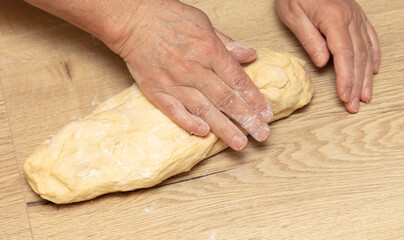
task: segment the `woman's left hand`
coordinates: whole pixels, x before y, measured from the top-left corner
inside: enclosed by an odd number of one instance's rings
[[[291,29],[303,46],[317,67],[323,67],[328,61],[331,53],[334,59],[337,91],[340,98],[345,104],[346,109],[352,113],[356,113],[359,109],[359,104],[360,100],[367,103],[372,99],[373,74],[378,72],[381,56],[379,44],[376,32],[358,3],[353,0],[276,0],[276,7],[278,14],[285,25]]]

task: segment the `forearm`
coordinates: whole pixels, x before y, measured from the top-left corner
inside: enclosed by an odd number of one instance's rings
[[[26,2],[65,20],[90,33],[98,38],[114,51],[117,51],[119,43],[125,33],[132,26],[142,17],[136,15],[137,11],[141,4],[142,0],[117,0],[113,1],[107,0],[25,0]]]

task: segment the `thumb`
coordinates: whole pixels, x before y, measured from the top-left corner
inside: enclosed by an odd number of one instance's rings
[[[227,49],[232,56],[240,63],[245,63],[250,62],[256,59],[257,55],[257,51],[255,49],[248,47],[242,45],[236,42],[226,35],[215,29],[215,32],[218,37]]]

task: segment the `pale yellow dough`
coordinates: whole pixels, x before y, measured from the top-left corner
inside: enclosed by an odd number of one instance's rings
[[[212,133],[203,138],[191,135],[173,122],[162,113],[142,95],[137,86],[134,85],[99,105],[93,113],[81,120],[70,123],[59,131],[53,138],[42,143],[25,162],[24,171],[31,187],[44,198],[56,203],[69,203],[91,199],[103,194],[118,191],[129,191],[134,189],[151,187],[172,176],[189,170],[200,161],[228,147]],[[259,49],[259,55],[257,60],[245,68],[247,73],[269,101],[274,113],[274,120],[290,115],[293,111],[309,103],[313,94],[313,87],[304,69],[303,61],[287,53],[278,53],[265,49]]]

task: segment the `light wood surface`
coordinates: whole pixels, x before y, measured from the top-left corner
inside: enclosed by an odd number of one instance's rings
[[[275,13],[272,0],[246,1],[187,0],[187,2],[205,11],[217,28],[244,44],[290,52],[306,60],[306,67],[315,86],[316,94],[311,104],[288,118],[272,124],[272,137],[263,144],[252,142],[243,153],[227,150],[200,163],[188,173],[171,178],[154,188],[125,193],[109,194],[90,201],[67,205],[55,205],[41,199],[29,187],[21,171],[22,163],[38,144],[52,135],[62,126],[91,112],[97,104],[131,85],[132,80],[123,62],[95,38],[69,24],[18,0],[2,0],[0,6],[0,239],[404,239],[404,65],[402,60],[404,56],[404,0],[383,1],[365,0],[359,1],[379,34],[383,56],[380,72],[375,78],[373,101],[369,104],[361,104],[360,113],[352,115],[346,112],[337,98],[332,64],[322,69],[315,68],[296,39],[280,22]]]
[[[24,200],[24,195],[21,186],[21,179],[19,175],[18,166],[15,155],[6,109],[4,98],[1,93],[0,98],[0,239],[27,239],[31,238],[31,235],[29,221],[27,213],[26,203]],[[0,93],[4,92],[0,84]]]

